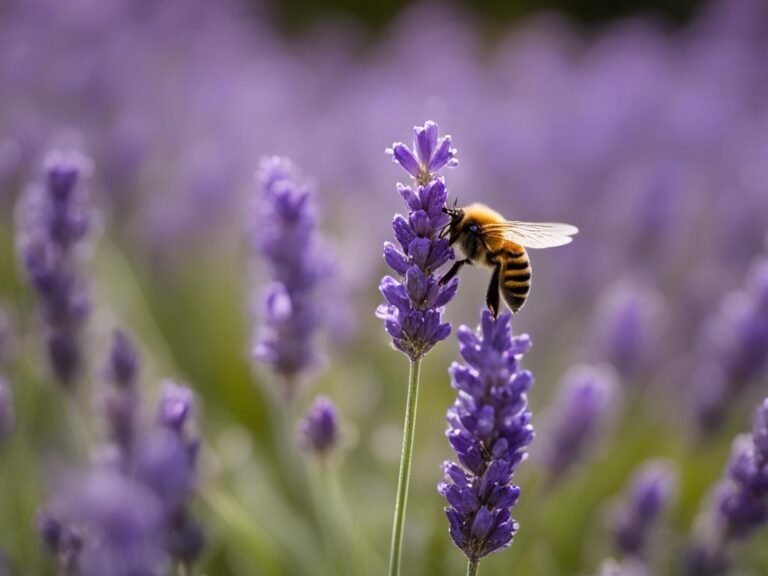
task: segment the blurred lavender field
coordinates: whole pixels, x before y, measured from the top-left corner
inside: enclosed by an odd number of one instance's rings
[[[9,0],[0,14],[0,574],[141,574],[141,563],[179,574],[386,574],[408,366],[374,316],[393,214],[406,212],[395,186],[404,174],[383,152],[394,141],[411,141],[410,127],[432,118],[453,140],[460,163],[445,174],[451,203],[486,202],[513,220],[570,222],[581,229],[572,246],[531,254],[534,287],[526,307],[511,320],[514,334],[528,333],[534,345],[522,363],[537,379],[528,396],[536,437],[513,479],[522,491],[512,516],[521,524],[512,546],[483,560],[482,575],[767,574],[768,558],[760,528],[768,521],[767,406],[756,413],[768,391],[768,4],[760,0],[715,0],[679,29],[636,16],[588,32],[558,13],[533,14],[502,33],[468,13],[435,3],[410,6],[375,39],[350,20],[328,18],[300,37],[286,37],[274,28],[272,6],[196,0]],[[437,484],[443,479],[442,462],[452,458],[444,414],[456,397],[447,369],[459,355],[458,325],[476,326],[484,302],[488,271],[469,268],[445,315],[454,331],[424,359],[403,559],[404,575],[464,574],[466,560],[452,544]],[[287,299],[274,280],[306,311],[289,345],[278,342]],[[62,518],[104,536],[96,552],[54,521]],[[281,236],[279,221],[289,209],[303,215],[298,235]],[[259,161],[268,155],[286,156],[299,168],[284,168]],[[108,554],[134,558],[117,568]],[[78,569],[67,564],[85,546]]]

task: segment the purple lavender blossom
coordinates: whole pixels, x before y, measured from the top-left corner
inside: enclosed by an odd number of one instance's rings
[[[600,432],[612,414],[618,389],[612,369],[582,365],[571,368],[563,377],[560,384],[560,390],[549,418],[543,458],[553,481],[557,481],[571,469],[575,463],[586,458],[588,452],[598,439]]]
[[[526,447],[533,441],[534,431],[530,422],[531,414],[527,409],[527,393],[533,383],[532,373],[519,367],[522,355],[531,347],[528,335],[512,336],[509,313],[502,313],[496,321],[488,310],[483,310],[481,318],[481,327],[477,333],[466,326],[460,326],[457,336],[464,364],[454,363],[450,369],[452,385],[458,392],[458,398],[447,413],[448,428],[446,434],[460,462],[446,462],[443,466],[446,480],[437,487],[450,505],[445,509],[449,522],[449,531],[456,545],[473,564],[488,554],[510,545],[519,525],[511,518],[510,510],[518,500],[520,489],[510,483],[516,468],[526,457]]]
[[[253,349],[254,358],[267,364],[285,380],[288,394],[292,394],[298,376],[318,363],[318,354],[315,348],[315,336],[321,322],[321,314],[317,299],[318,290],[332,269],[330,259],[321,246],[317,232],[317,218],[312,201],[313,193],[309,186],[301,181],[294,166],[286,158],[270,157],[262,160],[258,176],[261,191],[253,226],[255,247],[266,264],[272,281],[266,290],[263,300],[263,321]]]
[[[748,275],[746,288],[729,294],[724,298],[716,315],[710,319],[706,326],[701,347],[701,363],[696,374],[695,403],[697,420],[702,428],[711,430],[719,426],[733,401],[743,391],[745,387],[761,374],[768,365],[768,356],[765,352],[768,348],[768,257],[762,256],[753,264]]]
[[[176,561],[188,566],[198,559],[204,547],[205,539],[202,529],[191,513],[188,505],[196,484],[198,456],[200,441],[190,428],[190,418],[194,409],[194,395],[191,389],[167,380],[164,385],[158,412],[159,428],[147,440],[138,464],[139,474],[161,499],[163,504],[167,547],[169,553]]]
[[[110,438],[119,449],[119,455],[124,465],[129,466],[132,459],[137,437],[140,403],[136,383],[139,367],[139,358],[134,344],[124,332],[117,330],[113,334],[113,338],[106,369],[106,377],[114,386],[104,391],[102,404],[108,425]]]
[[[91,226],[92,215],[86,201],[86,193],[80,182],[89,171],[89,162],[80,155],[53,152],[45,161],[46,181],[44,186],[38,185],[31,186],[22,197],[17,216],[17,243],[18,255],[30,282],[38,297],[43,322],[46,329],[45,338],[49,359],[54,375],[63,386],[71,387],[81,371],[83,361],[80,346],[80,334],[89,311],[89,298],[78,264],[82,244]]]
[[[8,384],[2,376],[0,376],[0,446],[13,430],[15,424],[15,420],[12,393]]]
[[[630,489],[614,516],[612,529],[616,546],[623,555],[643,557],[650,531],[663,513],[669,506],[676,490],[677,479],[676,472],[670,463],[659,461],[653,461],[646,464],[634,475]]]
[[[614,366],[620,374],[626,378],[632,378],[646,373],[654,367],[660,348],[660,334],[663,321],[661,297],[654,290],[639,284],[628,282],[621,282],[609,288],[600,301],[595,328],[595,341],[599,360],[607,362]]]
[[[57,535],[52,515],[40,523],[50,543],[58,544],[60,561],[78,569],[67,573],[91,576],[109,574],[117,576],[132,576],[136,575],[159,576],[164,573],[165,556],[163,546],[160,501],[147,487],[115,471],[104,469],[97,469],[69,479],[60,490],[53,505],[59,518],[64,520]]]
[[[307,451],[322,457],[330,453],[337,446],[339,431],[338,412],[332,401],[327,396],[318,396],[309,408],[299,423],[300,442]]]
[[[729,551],[733,544],[745,540],[768,523],[768,399],[765,399],[756,412],[751,435],[738,435],[733,444],[730,459],[723,478],[715,487],[709,497],[707,507],[697,521],[697,534],[686,558],[686,571],[692,576],[714,576],[724,573],[731,561]]]
[[[380,289],[388,303],[378,306],[377,316],[382,319],[395,347],[415,362],[427,354],[436,343],[450,335],[450,324],[441,322],[444,307],[454,296],[458,288],[458,278],[454,278],[444,286],[440,286],[435,275],[436,270],[455,257],[447,239],[440,237],[440,232],[451,220],[443,211],[448,197],[444,179],[436,174],[444,166],[456,166],[455,150],[450,147],[450,135],[438,139],[436,125],[429,121],[422,127],[415,127],[414,154],[403,143],[395,143],[390,151],[397,162],[416,180],[416,189],[398,183],[398,190],[409,210],[408,217],[397,214],[393,221],[393,228],[399,247],[389,242],[384,244],[384,260],[399,276],[400,280],[387,275],[381,280]]]

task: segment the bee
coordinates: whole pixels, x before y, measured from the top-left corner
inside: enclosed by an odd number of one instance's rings
[[[493,269],[486,297],[487,306],[496,319],[499,312],[501,294],[510,310],[515,314],[523,307],[530,291],[531,283],[531,267],[526,248],[548,248],[569,244],[578,230],[575,226],[558,223],[537,223],[508,221],[499,213],[485,205],[477,203],[461,208],[443,208],[452,219],[441,232],[442,237],[448,236],[450,245],[458,243],[465,258],[457,261],[439,281],[442,286],[456,275],[464,265],[477,263]]]

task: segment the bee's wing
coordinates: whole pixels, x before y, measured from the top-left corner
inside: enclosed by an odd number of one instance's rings
[[[571,236],[578,232],[578,227],[561,223],[539,223],[512,221],[507,221],[502,223],[483,225],[483,233],[507,240],[528,248],[540,249],[560,246],[568,244],[572,241]]]

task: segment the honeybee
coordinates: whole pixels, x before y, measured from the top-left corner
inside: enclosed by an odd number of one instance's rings
[[[508,221],[499,213],[485,205],[477,203],[458,209],[454,206],[443,210],[452,218],[440,235],[449,237],[450,245],[458,243],[465,258],[457,261],[440,280],[440,284],[444,284],[454,277],[464,265],[478,263],[493,269],[486,297],[487,305],[494,317],[498,317],[501,292],[507,305],[513,313],[518,312],[526,302],[531,287],[531,265],[525,248],[548,248],[569,244],[578,230],[575,226],[559,223],[537,223]]]

